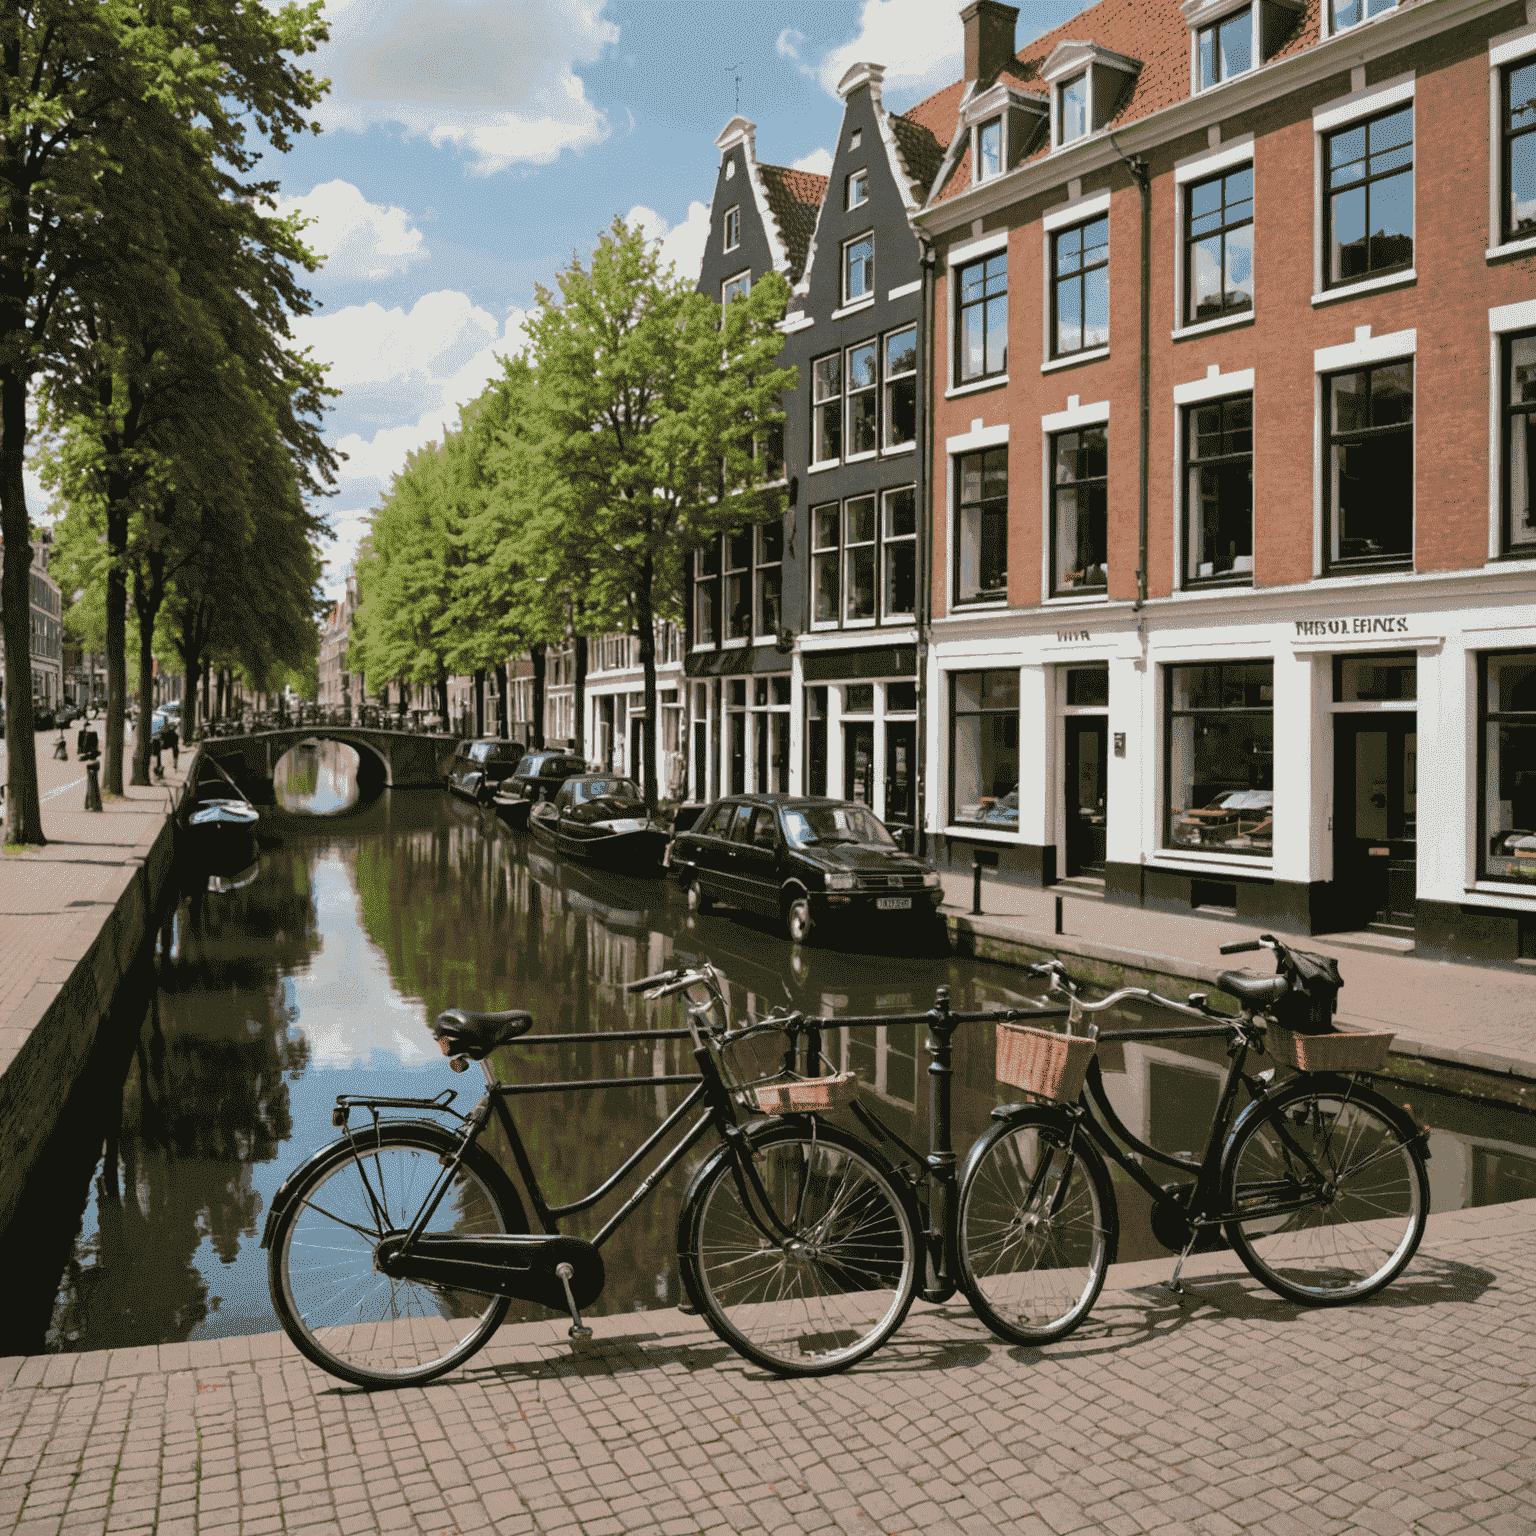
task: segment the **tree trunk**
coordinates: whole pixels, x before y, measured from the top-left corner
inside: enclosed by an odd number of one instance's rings
[[[137,674],[140,707],[133,759],[131,783],[136,786],[148,786],[154,711],[153,699],[155,688],[153,645],[154,625],[160,603],[160,582],[136,570],[133,579],[133,600],[139,627]]]
[[[498,705],[498,737],[503,740],[510,740],[510,706],[509,681],[507,664],[503,661],[497,664],[495,671]]]
[[[636,599],[636,609],[640,655],[643,670],[645,716],[642,727],[643,757],[643,789],[648,813],[654,814],[658,803],[657,770],[655,743],[655,729],[657,713],[656,658],[656,640],[652,592],[654,569],[652,557],[647,552],[642,566]]]
[[[585,691],[588,666],[588,640],[584,634],[576,634],[573,639],[574,661],[574,697],[573,702],[576,751],[577,755],[585,756]]]
[[[532,683],[532,713],[530,750],[541,750],[545,745],[545,726],[547,671],[547,646],[543,641],[531,646],[530,655],[533,670]]]
[[[3,573],[0,577],[0,607],[3,611],[5,673],[7,769],[6,796],[6,843],[43,845],[31,689],[30,529],[22,473],[25,433],[26,384],[9,368],[0,384],[0,526],[4,539]]]
[[[450,731],[448,696],[448,681],[446,673],[440,673],[434,687],[436,708],[442,722],[441,730]]]
[[[476,738],[482,738],[486,735],[485,724],[485,691],[486,669],[477,667],[473,676],[474,694],[475,728],[474,734]]]

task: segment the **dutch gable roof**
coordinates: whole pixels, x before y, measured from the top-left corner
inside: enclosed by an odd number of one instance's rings
[[[786,261],[786,276],[791,285],[798,281],[805,267],[820,207],[827,190],[829,178],[795,168],[759,163],[756,168],[760,175],[770,216],[775,221]]]

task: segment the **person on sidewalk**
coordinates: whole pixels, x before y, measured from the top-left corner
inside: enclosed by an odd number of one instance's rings
[[[162,759],[163,741],[159,734],[152,737],[151,745],[153,760],[153,776],[157,779],[164,779],[164,772]]]
[[[55,742],[53,755],[56,760],[68,761],[68,754],[66,737],[61,730]]]
[[[168,723],[163,733],[164,743],[171,753],[173,771],[179,770],[179,736],[175,723]]]

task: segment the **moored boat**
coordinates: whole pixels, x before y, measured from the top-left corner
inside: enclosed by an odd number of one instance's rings
[[[628,872],[656,872],[670,836],[667,827],[649,816],[641,790],[630,779],[606,775],[579,775],[566,780],[553,800],[532,806],[528,819],[529,830],[542,847],[556,854]]]

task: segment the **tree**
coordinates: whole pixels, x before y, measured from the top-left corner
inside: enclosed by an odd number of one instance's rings
[[[124,256],[125,230],[163,231],[168,211],[212,194],[243,222],[252,248],[305,268],[308,257],[289,224],[264,215],[276,184],[248,179],[260,153],[246,142],[250,128],[281,152],[302,128],[325,86],[292,62],[325,38],[318,3],[275,10],[234,0],[201,0],[195,8],[148,0],[82,5],[72,0],[4,0],[0,5],[0,336],[0,534],[5,542],[0,598],[3,610],[7,696],[7,833],[9,842],[42,843],[30,704],[28,519],[22,477],[28,432],[27,412],[35,378],[67,369],[80,303],[95,291],[106,296]],[[110,570],[107,613],[109,639],[123,602]]]
[[[661,268],[659,249],[616,217],[585,269],[577,259],[557,277],[559,294],[539,287],[537,312],[530,325],[541,431],[538,509],[524,534],[529,568],[553,578],[582,572],[586,627],[629,630],[637,635],[645,683],[644,786],[648,805],[656,804],[656,621],[679,618],[685,559],[694,548],[729,528],[784,515],[783,485],[765,482],[758,448],[782,426],[781,394],[796,387],[795,372],[777,367],[786,284],[770,273],[747,294],[722,308]]]

